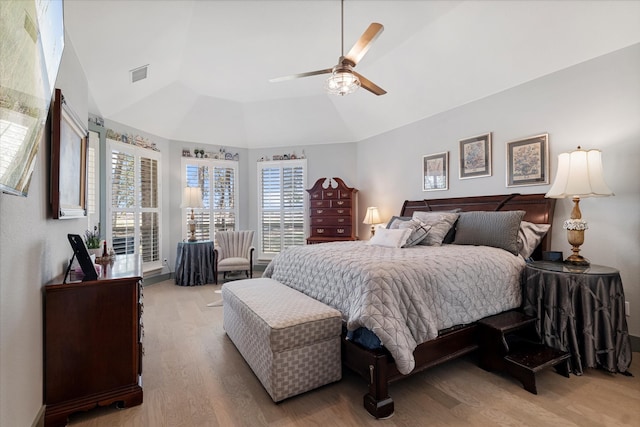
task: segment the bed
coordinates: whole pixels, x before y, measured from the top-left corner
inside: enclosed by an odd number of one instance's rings
[[[468,353],[477,349],[476,322],[484,317],[519,308],[521,304],[521,273],[526,261],[519,253],[523,247],[515,248],[514,234],[524,225],[548,224],[526,255],[538,260],[543,250],[548,250],[550,242],[548,230],[552,221],[555,199],[547,199],[541,194],[525,195],[508,195],[405,201],[398,216],[389,222],[402,228],[408,224],[422,224],[402,236],[424,234],[421,244],[403,245],[411,247],[396,248],[384,242],[385,237],[401,235],[401,230],[381,230],[371,242],[336,242],[287,249],[274,258],[263,274],[337,309],[342,313],[345,333],[342,343],[342,363],[369,382],[369,391],[364,397],[364,407],[376,418],[388,417],[393,413],[394,404],[388,393],[388,383]],[[451,226],[456,232],[455,236],[447,232]],[[359,340],[360,331],[366,339]],[[503,233],[504,224],[509,224]]]

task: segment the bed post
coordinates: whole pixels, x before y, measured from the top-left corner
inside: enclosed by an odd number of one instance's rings
[[[376,418],[387,418],[394,414],[394,404],[393,400],[388,394],[388,387],[387,356],[384,354],[376,354],[372,359],[369,365],[369,392],[364,395],[364,406],[367,411]]]

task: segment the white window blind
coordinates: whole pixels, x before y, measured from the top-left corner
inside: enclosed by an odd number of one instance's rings
[[[287,247],[305,244],[307,215],[306,170],[306,159],[298,160],[258,162],[259,214],[259,259],[269,259]]]
[[[107,213],[108,221],[106,233],[107,239],[117,254],[141,254],[144,267],[151,267],[160,266],[162,257],[160,247],[160,223],[161,219],[160,204],[160,180],[159,176],[160,158],[159,153],[142,148],[107,140],[108,151],[109,155],[107,197]]]
[[[199,187],[202,191],[204,208],[193,209],[196,222],[196,239],[201,240],[214,240],[216,231],[236,230],[238,214],[238,185],[237,181],[238,173],[238,162],[234,161],[209,159],[195,159],[183,158],[183,186]],[[191,208],[183,208],[183,236],[187,237],[187,222],[191,214]]]

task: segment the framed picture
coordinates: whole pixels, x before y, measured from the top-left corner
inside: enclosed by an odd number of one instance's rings
[[[430,155],[423,156],[423,191],[448,190],[448,152],[443,152]]]
[[[63,219],[82,218],[87,216],[87,154],[88,132],[79,119],[66,103],[60,89],[55,89],[51,120],[51,201],[54,219]]]
[[[480,135],[464,139],[459,141],[459,178],[462,179],[491,176],[492,172],[491,167],[492,162],[491,139],[491,133]]]
[[[507,162],[506,169],[507,173],[506,182],[507,187],[548,184],[549,182],[548,134],[542,134],[523,139],[509,142],[506,144],[507,154],[506,158]]]

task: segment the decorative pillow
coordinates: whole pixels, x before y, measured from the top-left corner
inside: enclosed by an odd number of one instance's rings
[[[402,247],[405,248],[413,246],[419,243],[426,238],[431,227],[418,220],[411,219],[406,221],[399,221],[398,229],[410,229],[411,233],[408,238],[406,242]]]
[[[518,255],[518,235],[521,221],[526,211],[504,211],[500,212],[490,211],[473,211],[471,212],[461,212],[457,222],[454,244],[465,245],[476,245],[489,246],[503,249],[515,255]]]
[[[394,216],[392,216],[392,217],[389,221],[386,226],[387,229],[395,229],[399,228],[400,223],[406,221],[408,221],[412,219],[412,217]]]
[[[518,249],[521,256],[526,259],[532,255],[535,249],[540,243],[550,228],[551,224],[539,224],[528,222],[523,220],[520,225],[518,239]]]
[[[412,231],[410,228],[402,229],[390,229],[380,228],[376,232],[369,241],[368,244],[373,245],[395,248],[399,248],[403,246],[406,242]]]
[[[431,226],[431,228],[426,238],[421,241],[419,244],[433,246],[441,246],[446,235],[458,218],[459,214],[457,213],[432,211],[430,212],[424,212],[418,211],[413,213],[413,219],[419,220],[425,224]]]

